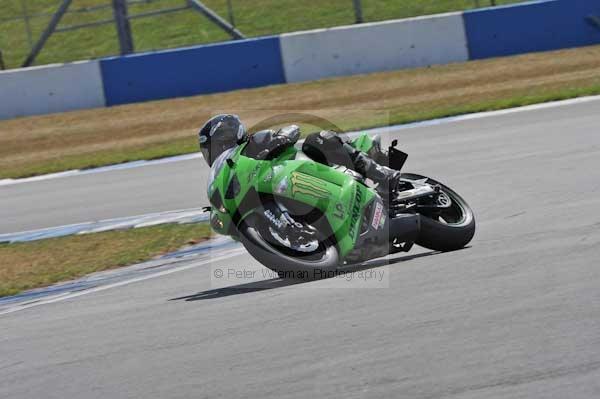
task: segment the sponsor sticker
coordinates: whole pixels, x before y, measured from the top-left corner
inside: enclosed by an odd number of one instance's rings
[[[288,178],[286,177],[284,177],[277,185],[275,188],[275,192],[278,194],[282,194],[285,193],[288,187]]]
[[[383,206],[380,202],[376,202],[375,209],[371,225],[375,230],[379,229],[382,225],[381,220],[382,222],[383,212]],[[383,219],[383,222],[385,222],[385,219]]]
[[[352,238],[356,235],[356,229],[358,220],[361,214],[361,210],[362,194],[361,190],[355,185],[355,198],[351,208],[351,217],[349,231]]]

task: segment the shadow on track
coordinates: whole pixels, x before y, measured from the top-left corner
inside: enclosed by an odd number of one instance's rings
[[[221,298],[224,297],[280,288],[293,285],[310,283],[310,280],[288,279],[274,278],[272,279],[259,281],[214,289],[199,292],[195,294],[169,299],[172,301],[181,300],[188,301],[192,301]],[[358,264],[344,266],[339,269],[345,272],[355,272],[403,262],[423,257],[439,254],[441,253],[437,251],[431,251],[429,252],[393,258],[386,258],[373,260]]]

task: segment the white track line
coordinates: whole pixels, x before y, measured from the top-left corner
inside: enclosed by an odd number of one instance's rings
[[[0,234],[0,243],[11,242],[23,242],[70,235],[94,233],[102,231],[108,231],[126,228],[137,228],[169,223],[177,223],[182,224],[208,220],[208,215],[200,208],[191,208],[160,212],[94,221],[83,222],[72,224],[38,229],[12,233],[6,233]]]
[[[246,251],[242,248],[235,249],[228,253],[223,255],[212,257],[203,261],[198,262],[194,262],[190,264],[162,271],[156,273],[128,279],[111,284],[101,285],[96,287],[81,291],[69,293],[62,293],[52,297],[24,305],[16,305],[7,309],[0,311],[0,316],[41,305],[54,303],[110,289],[167,275],[187,270],[205,265],[212,262],[224,260],[241,254]]]
[[[489,111],[429,120],[399,125],[360,130],[369,134],[384,134],[400,130],[422,127],[433,126],[464,121],[497,116],[566,106],[591,102],[596,101],[600,101],[600,96],[588,96],[565,100],[536,104],[525,106],[494,111]],[[19,179],[6,179],[0,180],[0,186],[5,186],[17,184],[35,182],[60,178],[107,172],[177,162],[200,158],[203,156],[199,153],[188,154],[147,161],[143,160],[91,169],[81,170],[71,170],[62,172]],[[356,132],[350,132],[347,134],[358,133]]]

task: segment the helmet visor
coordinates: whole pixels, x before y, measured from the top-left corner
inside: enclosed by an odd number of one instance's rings
[[[217,157],[225,151],[237,145],[237,140],[236,138],[237,134],[228,133],[226,130],[225,134],[221,133],[217,134],[209,140],[207,140],[203,143],[202,137],[200,141],[200,149],[206,161],[211,165]]]
[[[201,146],[200,149],[203,156],[205,160],[209,165],[210,166],[212,166],[212,161],[210,157],[210,153],[209,149],[203,146]]]

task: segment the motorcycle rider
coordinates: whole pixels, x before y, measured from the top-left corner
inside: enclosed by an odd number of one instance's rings
[[[299,127],[292,125],[276,130],[264,130],[249,136],[243,124],[237,115],[229,114],[221,114],[211,118],[203,125],[198,134],[200,149],[209,167],[225,151],[236,146],[247,142],[243,155],[257,159],[272,159],[278,156],[282,151],[296,143],[300,134]],[[377,184],[378,191],[385,193],[393,192],[399,183],[400,172],[389,168],[383,165],[388,163],[388,156],[381,150],[379,140],[374,140],[373,145],[367,153],[355,149],[346,138],[332,131],[322,131],[308,135],[302,146],[302,151],[313,160],[331,166],[339,165],[353,170]]]

